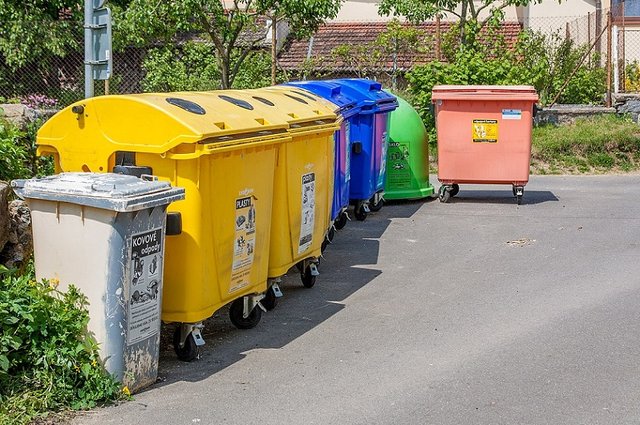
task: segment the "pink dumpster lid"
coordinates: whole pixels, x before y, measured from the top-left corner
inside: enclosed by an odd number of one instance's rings
[[[525,100],[537,102],[539,98],[535,89],[533,86],[517,85],[439,85],[433,87],[432,94],[432,100],[497,100]]]

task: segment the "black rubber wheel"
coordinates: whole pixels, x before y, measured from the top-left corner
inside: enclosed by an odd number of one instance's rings
[[[329,243],[329,242],[326,237],[322,242],[321,247],[321,253],[322,255],[325,251]]]
[[[451,187],[450,193],[451,197],[452,197],[456,196],[459,192],[459,188],[460,189],[458,184],[453,184]]]
[[[277,306],[278,300],[272,287],[269,287],[265,294],[265,297],[260,301],[262,305],[267,311],[271,311]]]
[[[355,207],[354,212],[354,214],[357,220],[361,221],[365,221],[368,215],[364,208],[364,204],[360,203]]]
[[[302,283],[305,288],[312,288],[315,284],[316,280],[316,276],[312,275],[311,270],[312,269],[308,267],[301,275],[301,279]]]
[[[369,207],[370,211],[377,212],[382,208],[384,202],[381,198],[376,204],[375,201],[375,195],[370,199],[369,203]]]
[[[181,327],[179,326],[174,330],[173,343],[174,349],[177,356],[179,360],[186,362],[190,362],[197,358],[198,354],[198,349],[192,334],[193,333],[189,333],[182,348],[180,347]]]
[[[332,242],[335,236],[336,231],[335,230],[334,226],[331,226],[331,227],[328,232],[327,237],[330,242]]]
[[[442,185],[439,190],[438,196],[440,201],[440,202],[444,203],[448,202],[451,196],[451,194],[449,190],[448,191],[446,186]]]
[[[346,212],[344,212],[338,216],[334,222],[334,225],[337,230],[340,230],[345,227],[346,224],[348,220],[348,217]]]
[[[514,197],[517,197],[516,191],[516,187],[514,186],[512,186],[512,192]]]
[[[239,298],[232,302],[229,311],[229,316],[231,321],[233,325],[239,329],[251,329],[255,327],[260,321],[262,313],[262,310],[257,306],[251,311],[247,318],[243,318],[243,313],[244,307],[243,298]]]
[[[521,205],[522,204],[522,200],[523,196],[521,195],[517,195],[516,197],[517,201],[517,205]]]

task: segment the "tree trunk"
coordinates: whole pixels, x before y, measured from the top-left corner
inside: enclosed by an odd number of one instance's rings
[[[461,47],[466,44],[466,20],[468,5],[467,1],[474,1],[472,0],[466,0],[462,2],[462,10],[460,16],[460,38],[459,42]]]
[[[230,59],[230,55],[226,54],[221,58],[220,62],[221,82],[221,89],[231,89],[230,72],[230,66],[231,68]]]

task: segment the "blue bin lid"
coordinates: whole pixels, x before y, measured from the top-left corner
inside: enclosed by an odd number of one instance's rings
[[[375,110],[372,112],[386,112],[394,110],[398,107],[398,102],[395,96],[383,90],[380,83],[372,80],[355,78],[353,79],[342,79],[330,80],[330,81],[341,85],[344,94],[351,95],[349,88],[358,93],[360,98],[371,100],[375,105]]]
[[[338,106],[337,112],[341,114],[344,118],[348,118],[359,112],[358,109],[357,100],[346,95],[342,91],[342,87],[338,84],[327,81],[322,81],[313,80],[309,81],[294,81],[284,84],[308,91],[309,92],[327,100]]]

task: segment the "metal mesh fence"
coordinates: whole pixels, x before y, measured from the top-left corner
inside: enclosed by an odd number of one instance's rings
[[[171,46],[158,45],[146,48],[128,48],[114,52],[112,77],[107,81],[95,81],[95,95],[110,94],[129,94],[150,91],[191,90],[214,89],[220,87],[220,77],[217,66],[213,44],[205,39],[188,39]],[[62,108],[84,97],[84,51],[68,51],[64,57],[52,56],[27,64],[17,69],[8,66],[0,55],[0,103],[14,103],[19,102],[37,107]],[[242,35],[239,43],[242,48],[252,46],[252,53],[247,57],[246,64],[239,76],[239,83],[244,85],[271,81],[271,58],[272,31],[270,21],[261,20],[259,26]],[[287,22],[278,22],[276,26],[277,48],[283,48],[288,32]]]
[[[607,58],[612,57],[612,78],[614,91],[640,91],[640,24],[616,22],[611,32],[607,28],[609,10],[578,16],[559,16],[527,17],[520,20],[522,28],[540,32],[560,42],[569,39],[577,46],[588,46],[590,50],[583,66],[607,68]],[[163,46],[148,48],[127,48],[114,54],[114,68],[112,77],[106,84],[98,80],[95,85],[95,95],[107,93],[114,94],[137,93],[147,91],[169,91],[173,87],[168,82],[180,78],[183,90],[216,89],[219,79],[212,46],[201,40],[200,51],[195,52],[173,46],[164,57],[158,53]],[[69,52],[63,57],[51,57],[36,63],[30,63],[19,69],[11,69],[0,59],[0,102],[18,100],[38,106],[63,107],[84,97],[83,52]],[[251,69],[239,77],[243,84],[258,84],[270,81],[270,55],[271,33],[270,22],[252,36],[262,37],[262,41],[256,44],[256,55],[250,57],[247,64]],[[279,22],[277,28],[279,48],[287,49],[290,44],[284,42],[288,32],[287,23]],[[297,75],[293,71],[287,70],[280,75],[290,76]],[[150,59],[155,59],[153,71],[149,67]],[[611,51],[608,39],[610,32],[612,36]]]

